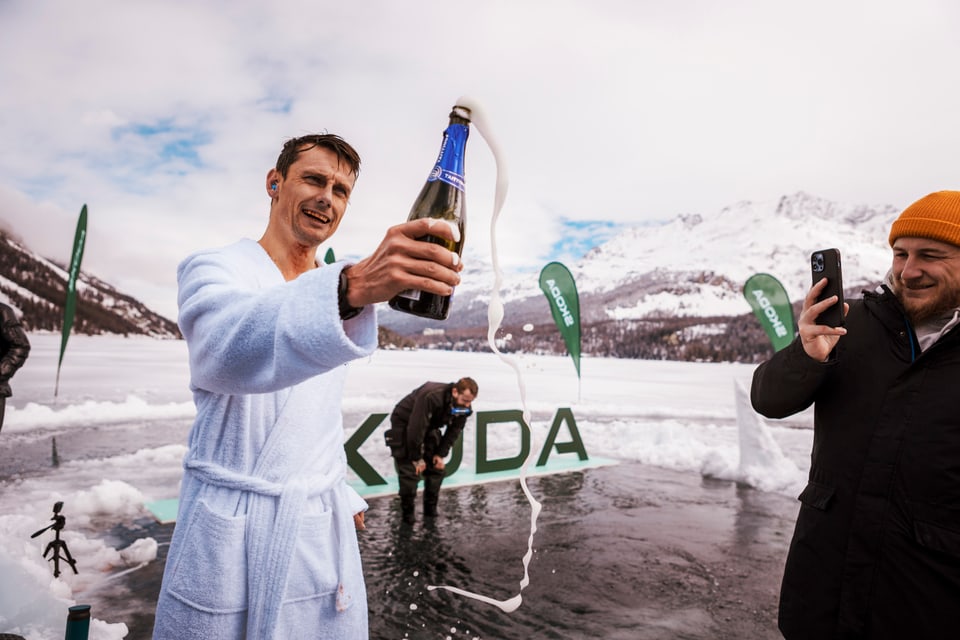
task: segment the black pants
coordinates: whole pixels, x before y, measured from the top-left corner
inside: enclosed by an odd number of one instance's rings
[[[438,502],[440,490],[446,471],[435,469],[432,464],[432,460],[427,461],[427,468],[422,474],[418,475],[412,462],[394,459],[395,467],[397,471],[399,480],[399,492],[402,510],[406,514],[413,514],[416,494],[421,476],[424,482],[424,490],[423,501],[425,514],[431,516],[436,515],[436,509]]]

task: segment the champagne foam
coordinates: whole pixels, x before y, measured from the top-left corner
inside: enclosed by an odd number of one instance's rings
[[[428,218],[428,229],[430,229],[437,224],[445,224],[450,227],[454,242],[459,242],[461,238],[460,233],[459,226],[452,221],[444,219],[434,218]]]
[[[493,134],[484,109],[473,99],[462,95],[454,105],[470,110],[472,122],[484,139],[494,156],[497,172],[493,213],[491,219],[491,253],[494,278],[488,310],[488,343],[491,349],[504,362],[514,369],[521,398],[523,420],[528,425],[532,424],[531,414],[527,406],[526,387],[521,368],[515,359],[501,352],[496,346],[495,337],[504,319],[504,307],[500,293],[503,277],[499,264],[496,240],[496,226],[508,190],[507,166],[500,147]],[[443,589],[493,605],[508,613],[516,610],[522,603],[522,592],[529,584],[529,563],[532,557],[534,536],[537,530],[537,522],[542,506],[532,495],[527,484],[527,475],[529,464],[536,447],[531,432],[531,446],[521,469],[520,482],[523,491],[531,507],[530,530],[526,554],[522,558],[524,572],[517,595],[505,600],[499,600],[455,587],[442,585],[438,586],[428,585],[427,590]]]

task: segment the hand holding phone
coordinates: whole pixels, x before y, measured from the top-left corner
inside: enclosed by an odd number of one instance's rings
[[[826,277],[828,283],[817,297],[817,303],[836,294],[837,302],[822,312],[816,319],[817,324],[833,327],[840,327],[844,325],[844,306],[841,261],[840,252],[834,248],[815,251],[811,255],[811,266],[812,280],[814,285]]]

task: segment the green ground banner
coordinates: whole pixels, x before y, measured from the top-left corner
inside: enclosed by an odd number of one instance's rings
[[[743,289],[743,294],[750,305],[772,343],[775,351],[779,351],[793,341],[795,334],[793,312],[788,296],[782,284],[775,278],[769,274],[761,273],[751,276],[746,282]]]
[[[540,287],[543,291],[550,305],[553,318],[564,340],[570,355],[574,362],[578,377],[580,377],[581,331],[579,301],[577,289],[572,275],[567,267],[558,262],[551,262],[542,269],[539,280]]]
[[[68,340],[73,324],[76,306],[76,285],[84,252],[87,223],[87,207],[85,203],[81,210],[76,228],[70,263],[66,288],[66,295],[62,328],[61,344],[57,370],[54,396],[57,396],[59,384],[60,371]]]

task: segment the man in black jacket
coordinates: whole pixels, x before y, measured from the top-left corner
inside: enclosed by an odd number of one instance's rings
[[[10,379],[24,363],[30,351],[30,343],[13,309],[6,304],[0,303],[0,429],[2,429],[5,411],[6,398],[13,394],[9,383]]]
[[[415,498],[421,474],[424,481],[424,516],[436,517],[439,493],[445,474],[445,459],[462,431],[466,420],[472,412],[471,406],[478,392],[477,382],[465,376],[455,383],[426,382],[402,399],[395,407],[391,415],[391,428],[386,435],[386,442],[390,447],[399,479],[399,492],[404,523],[414,522]]]
[[[814,435],[809,483],[800,496],[801,507],[786,563],[780,597],[779,626],[785,638],[939,638],[956,636],[960,621],[960,369],[960,191],[941,191],[924,197],[903,211],[891,227],[892,267],[883,286],[849,305],[843,328],[818,325],[815,319],[838,299],[815,300],[825,283],[817,283],[806,296],[798,322],[799,338],[755,370],[751,397],[756,410],[769,417],[782,418],[814,405]]]

